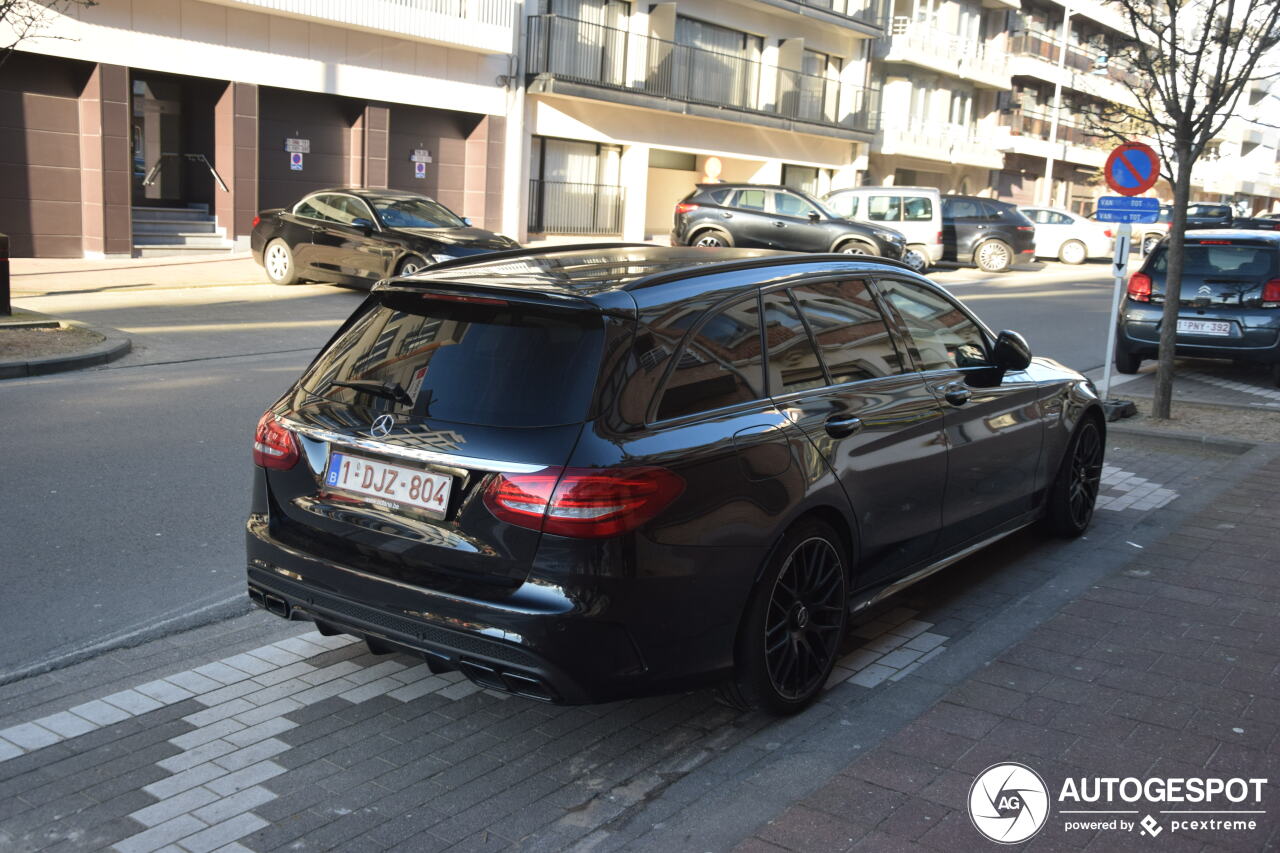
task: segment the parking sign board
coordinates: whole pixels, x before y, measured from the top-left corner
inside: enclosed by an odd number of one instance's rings
[[[1158,179],[1160,162],[1157,154],[1148,146],[1139,142],[1128,142],[1119,146],[1112,151],[1104,167],[1104,176],[1109,187],[1115,192],[1125,196],[1136,196],[1150,189]]]
[[[1160,200],[1155,198],[1134,198],[1122,196],[1104,196],[1097,200],[1096,217],[1098,221],[1124,223],[1153,223],[1157,221],[1160,209]]]

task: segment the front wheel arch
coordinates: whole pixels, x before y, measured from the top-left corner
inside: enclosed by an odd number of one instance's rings
[[[711,234],[724,241],[726,247],[734,247],[734,242],[732,236],[727,232],[720,228],[712,226],[704,226],[698,228],[692,232],[688,239],[688,243],[691,247],[697,245],[697,241],[705,235]]]
[[[855,246],[861,249],[863,254],[873,257],[881,256],[875,246],[870,242],[864,239],[856,237],[851,238],[845,237],[838,240],[833,246],[831,251],[835,253],[845,253],[846,249],[850,247]]]

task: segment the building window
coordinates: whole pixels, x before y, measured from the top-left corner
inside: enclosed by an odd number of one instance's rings
[[[782,169],[782,185],[805,192],[811,195],[816,196],[820,194],[820,172],[819,168],[787,164],[783,164]]]
[[[679,92],[682,88],[686,99],[755,109],[758,105],[760,58],[764,43],[761,37],[683,16],[676,16],[676,44],[671,50],[669,61],[670,84]],[[653,41],[650,49],[663,50],[662,43]]]
[[[528,230],[535,233],[562,234],[616,234],[621,232],[622,198],[623,192],[620,183],[621,146],[538,137],[533,137],[531,150]]]

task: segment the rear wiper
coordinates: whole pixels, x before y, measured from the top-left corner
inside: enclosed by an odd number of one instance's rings
[[[350,388],[360,391],[373,394],[406,406],[412,406],[414,401],[396,381],[389,381],[384,384],[369,380],[357,380],[355,381],[331,381],[331,385]]]

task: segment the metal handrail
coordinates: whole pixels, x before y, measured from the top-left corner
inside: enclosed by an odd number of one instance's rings
[[[163,163],[166,159],[180,157],[192,162],[203,164],[209,171],[222,192],[229,192],[227,185],[204,154],[190,153],[162,152],[144,176],[142,183],[143,188],[153,185],[157,178]]]

